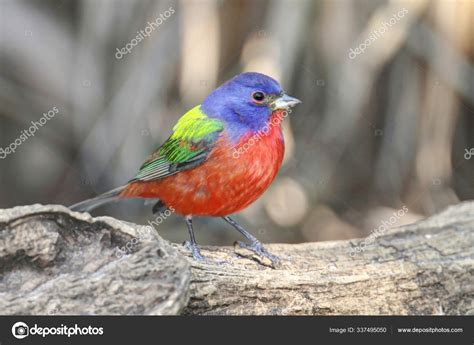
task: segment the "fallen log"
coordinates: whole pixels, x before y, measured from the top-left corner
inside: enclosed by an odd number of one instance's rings
[[[203,247],[202,253],[209,259],[203,262],[194,261],[181,245],[169,243],[149,228],[106,217],[93,218],[89,214],[73,212],[62,206],[23,206],[0,211],[0,314],[76,314],[99,315],[108,314],[131,315],[137,314],[288,315],[388,315],[474,315],[474,202],[467,202],[452,207],[434,217],[406,226],[388,230],[379,236],[369,245],[361,247],[361,239],[301,244],[270,244],[265,247],[282,259],[275,268],[268,261],[238,247]],[[361,248],[358,253],[350,249]]]

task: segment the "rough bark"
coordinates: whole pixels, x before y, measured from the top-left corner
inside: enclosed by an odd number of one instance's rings
[[[171,246],[158,236],[151,241],[146,239],[136,242],[132,235],[144,227],[121,222],[108,217],[94,218],[87,214],[74,213],[62,206],[46,206],[34,205],[0,211],[0,314],[174,314],[179,312],[188,301],[188,288],[191,275],[187,261]],[[117,248],[125,247],[127,243],[131,244],[132,255],[121,255]]]
[[[0,211],[0,314],[227,314],[329,315],[342,314],[408,314],[412,315],[453,314],[474,314],[474,203],[462,203],[421,222],[384,232],[362,251],[351,256],[350,249],[359,245],[361,240],[295,244],[270,244],[267,249],[281,258],[281,263],[276,267],[240,248],[222,247],[204,247],[202,253],[209,259],[204,262],[193,261],[181,245],[171,245],[156,234],[144,237],[144,227],[119,221],[108,217],[93,218],[86,214],[75,213],[62,206],[26,206]],[[126,247],[128,242],[131,255],[118,254],[117,247]]]

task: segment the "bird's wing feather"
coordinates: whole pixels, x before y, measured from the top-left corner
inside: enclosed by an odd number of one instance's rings
[[[164,178],[183,170],[191,169],[201,164],[206,160],[208,155],[224,128],[223,123],[219,120],[210,118],[200,110],[200,106],[196,106],[181,117],[173,129],[173,133],[162,146],[155,151],[143,164],[135,177],[129,182],[148,181]]]

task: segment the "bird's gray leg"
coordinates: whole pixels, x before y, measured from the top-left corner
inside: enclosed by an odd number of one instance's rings
[[[227,216],[222,217],[225,221],[231,225],[245,237],[250,241],[250,244],[245,243],[241,242],[238,242],[241,247],[248,249],[256,253],[261,256],[266,257],[272,261],[273,264],[279,262],[279,258],[276,256],[270,253],[265,249],[260,241],[254,236],[246,230],[239,224],[231,218]]]
[[[185,246],[191,251],[193,258],[199,261],[203,261],[204,259],[202,255],[201,254],[196,242],[194,235],[192,221],[192,216],[186,216],[185,219],[187,226],[190,238],[190,241],[185,241]]]

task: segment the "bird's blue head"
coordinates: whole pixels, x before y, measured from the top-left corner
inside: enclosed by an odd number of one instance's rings
[[[287,109],[301,102],[300,101],[285,94],[278,82],[271,78],[263,74],[253,72],[241,73],[212,92],[201,105],[201,109],[207,116],[219,119],[226,123],[226,127],[231,135],[232,139],[238,140],[241,136],[251,132],[256,132],[262,129],[269,121],[273,111]]]

